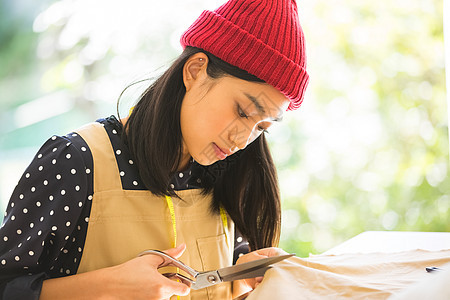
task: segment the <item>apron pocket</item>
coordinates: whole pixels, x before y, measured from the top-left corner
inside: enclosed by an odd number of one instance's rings
[[[197,244],[203,268],[204,271],[214,270],[232,265],[232,257],[229,249],[227,245],[225,233],[220,235],[211,237],[197,239]],[[208,299],[231,299],[231,282],[226,282],[207,288]]]

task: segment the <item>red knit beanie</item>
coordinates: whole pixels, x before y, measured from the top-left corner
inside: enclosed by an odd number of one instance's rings
[[[303,32],[299,22],[296,4],[294,0],[230,0],[214,11],[204,11],[200,16],[181,37],[181,44],[184,48],[188,46],[197,47],[209,52],[223,60],[246,71],[278,89],[290,100],[288,110],[297,109],[302,103],[305,90],[309,80],[309,76],[306,71],[306,58]]]

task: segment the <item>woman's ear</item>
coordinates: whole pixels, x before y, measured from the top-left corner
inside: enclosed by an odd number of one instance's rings
[[[183,81],[187,91],[189,91],[195,83],[197,83],[207,78],[207,74],[206,71],[208,63],[208,57],[203,52],[199,52],[189,57],[184,65],[183,70]]]

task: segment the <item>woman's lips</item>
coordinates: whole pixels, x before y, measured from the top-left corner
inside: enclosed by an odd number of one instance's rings
[[[226,153],[214,143],[213,142],[213,146],[216,156],[221,160],[225,159],[228,155],[227,153]]]

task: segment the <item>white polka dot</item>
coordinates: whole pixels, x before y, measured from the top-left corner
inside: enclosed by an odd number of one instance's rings
[[[112,131],[113,134],[117,134],[117,132],[114,128]]]
[[[66,236],[65,238],[66,242],[70,237],[71,236]]]
[[[80,246],[78,249],[78,252],[82,252],[82,248]]]
[[[76,240],[75,236],[72,240],[72,242],[75,242]]]
[[[53,148],[52,152],[53,152],[57,151],[57,147]]]
[[[122,170],[119,174],[121,174],[119,175],[123,177],[125,174],[124,170],[123,172]]]
[[[56,231],[57,230],[57,226],[52,226],[51,230],[52,228],[52,231]]]
[[[62,252],[66,254],[68,253],[68,250],[66,249],[65,248]]]
[[[71,142],[69,142],[65,144],[67,145],[65,146],[70,146],[71,144]]]
[[[92,200],[93,198],[92,194],[91,196],[90,194],[88,197],[88,200]]]
[[[52,136],[51,140],[52,138],[52,140],[56,140],[56,136]]]
[[[197,180],[197,183],[201,183],[201,179],[199,177]]]
[[[83,203],[80,201],[78,204],[79,207],[82,207]]]
[[[80,190],[80,188],[77,184],[77,186],[75,186],[75,190],[78,191]]]
[[[35,192],[36,190],[36,188],[35,187],[31,187],[31,192]]]
[[[42,154],[39,154],[37,157],[40,159],[41,157],[42,159]]]
[[[138,184],[138,182],[137,181],[133,181],[133,185],[137,186]]]
[[[15,216],[13,214],[11,217],[12,222],[13,221],[15,220]]]
[[[86,217],[85,220],[85,222],[88,222],[89,221],[89,217]]]
[[[51,194],[49,197],[50,202],[51,200],[52,202],[54,198]]]
[[[40,222],[41,222],[45,219],[44,218],[42,215],[40,218]]]
[[[44,246],[45,245],[45,241],[42,241],[42,244],[40,245]]]
[[[243,238],[242,237],[238,237],[236,241],[239,243],[242,242]]]
[[[22,234],[22,233],[21,229],[19,229],[16,231],[18,235]]]
[[[70,207],[69,209],[69,206],[65,206],[64,209],[65,211],[69,211]]]
[[[68,159],[70,159],[71,158],[71,154],[67,154],[66,157]]]
[[[19,256],[15,256],[15,260],[18,261],[20,260],[20,257]]]
[[[29,255],[32,256],[34,255],[34,252],[33,251],[29,251]]]
[[[82,149],[81,150],[84,152],[87,150],[84,146],[80,148]]]
[[[117,151],[116,149],[116,154],[119,155],[121,154],[121,150],[119,148]]]
[[[25,177],[28,178],[30,177],[30,173],[26,173]]]
[[[11,202],[11,207],[13,208],[15,204],[13,203],[15,202]]]
[[[74,258],[73,262],[74,261],[75,264],[77,262],[77,258]]]
[[[22,243],[19,243],[18,246],[19,249],[22,245]]]
[[[29,226],[31,228],[33,228],[34,227],[34,223],[30,223]]]
[[[62,194],[60,195],[65,195],[66,193],[67,192],[63,189],[63,191],[62,189],[60,193]]]
[[[238,257],[239,256],[240,257],[244,255],[243,253],[239,253]]]
[[[72,137],[76,137],[77,135],[75,132],[73,135],[72,133]]]
[[[24,214],[28,213],[28,209],[26,208],[24,208],[23,211],[23,213],[26,213]]]
[[[56,179],[60,180],[61,179],[61,175],[59,174],[57,174],[56,177]]]
[[[43,166],[39,166],[38,169],[40,171],[42,171],[43,170]]]
[[[56,162],[56,159],[53,159],[52,162],[52,164],[56,164],[57,160]]]
[[[129,160],[129,164],[134,164],[133,160]]]
[[[183,178],[184,174],[180,172],[179,175],[180,178]]]
[[[69,227],[71,223],[69,221],[67,222],[66,223],[66,227]]]
[[[48,181],[46,180],[44,180],[43,183],[45,186],[48,185]]]
[[[174,185],[174,184],[170,184],[170,186],[173,190],[175,186]]]
[[[5,242],[8,241],[8,237],[6,236],[5,235],[3,239]]]
[[[28,242],[31,238],[31,236],[28,236],[27,240]]]
[[[70,270],[68,268],[66,271],[66,274],[70,274]]]
[[[6,260],[4,258],[1,262],[2,265],[6,265]]]
[[[49,213],[49,215],[53,215],[54,213],[54,211],[52,209]]]
[[[37,201],[36,204],[37,207],[40,207],[41,206],[41,202]]]
[[[71,169],[71,173],[74,174],[76,174],[76,169]]]
[[[90,169],[86,169],[86,174],[90,174],[91,170]]]
[[[42,233],[42,230],[39,230],[37,234],[38,234],[39,237]]]
[[[19,196],[20,199],[23,199],[24,197],[23,193],[22,195],[21,193]]]

